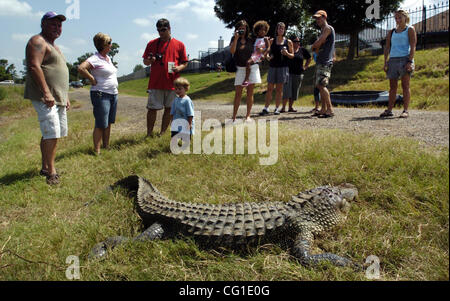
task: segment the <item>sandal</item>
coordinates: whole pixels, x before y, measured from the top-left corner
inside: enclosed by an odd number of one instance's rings
[[[60,176],[57,174],[53,175],[48,175],[47,178],[47,184],[53,186],[53,185],[57,185],[60,184]]]
[[[45,177],[49,176],[49,174],[47,170],[41,169],[40,173],[38,174],[41,176]],[[57,174],[64,174],[64,172],[60,172],[57,168],[56,170]]]
[[[409,117],[409,112],[407,111],[403,111],[403,113],[398,117],[404,119],[410,118]]]
[[[333,118],[335,116],[334,113],[328,113],[320,115],[319,114],[318,118]]]
[[[319,117],[323,115],[324,115],[326,114],[319,112],[321,111],[316,111],[318,112],[313,113],[312,117]]]
[[[391,117],[393,117],[394,116],[392,112],[392,111],[387,110],[383,112],[380,116],[380,118]]]
[[[249,84],[249,81],[245,81],[242,83],[242,87],[246,87],[249,86],[250,82]]]
[[[287,112],[293,113],[297,113],[298,111],[294,109],[289,109],[289,111]]]

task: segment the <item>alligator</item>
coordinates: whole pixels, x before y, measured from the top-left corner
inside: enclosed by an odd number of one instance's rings
[[[136,210],[147,228],[143,233],[132,239],[125,237],[112,237],[96,245],[89,255],[89,259],[99,259],[104,258],[109,250],[120,244],[132,241],[150,241],[183,236],[192,236],[199,246],[215,249],[243,250],[253,246],[265,244],[277,244],[289,250],[291,254],[303,265],[308,266],[326,261],[337,266],[361,267],[351,260],[331,253],[315,254],[311,253],[312,244],[315,237],[322,233],[328,232],[345,220],[350,207],[350,203],[358,196],[358,190],[352,184],[344,184],[335,187],[325,186],[316,188],[293,196],[289,202],[241,203],[234,203],[217,205],[184,203],[173,201],[165,197],[147,180],[138,176],[131,176],[116,183],[111,188],[121,186],[134,194]]]

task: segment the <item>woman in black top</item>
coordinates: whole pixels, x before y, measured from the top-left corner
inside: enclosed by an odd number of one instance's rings
[[[230,43],[230,52],[234,57],[237,67],[235,83],[235,92],[233,116],[232,120],[235,123],[241,100],[244,87],[242,85],[245,79],[247,62],[251,57],[254,50],[254,40],[250,36],[250,29],[246,21],[242,20],[236,24],[236,29],[235,34]],[[261,79],[259,65],[256,64],[252,66],[250,74],[250,82],[247,88],[247,110],[246,121],[252,121],[250,117],[254,101],[254,90],[255,84],[261,84]]]
[[[288,62],[289,70],[289,77],[287,82],[284,86],[283,93],[283,107],[279,113],[284,113],[286,109],[287,102],[289,101],[289,112],[298,112],[293,109],[293,105],[294,101],[298,99],[300,90],[302,83],[305,71],[309,66],[312,60],[311,56],[307,50],[301,46],[299,37],[295,36],[292,39],[294,47],[294,57]]]
[[[286,31],[286,27],[284,23],[281,22],[277,24],[276,31],[276,38],[270,40],[270,51],[267,58],[270,62],[270,66],[268,76],[268,88],[266,96],[265,108],[263,110],[260,114],[261,116],[269,114],[268,110],[272,100],[272,95],[274,88],[276,91],[276,108],[274,112],[275,115],[280,115],[279,108],[282,101],[282,97],[283,87],[287,80],[289,75],[288,60],[294,58],[293,49],[293,45],[291,41],[285,38]]]

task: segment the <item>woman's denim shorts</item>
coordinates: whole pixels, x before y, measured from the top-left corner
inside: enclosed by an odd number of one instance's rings
[[[95,127],[100,129],[104,129],[108,128],[110,124],[114,124],[115,123],[117,108],[118,99],[118,95],[110,94],[99,91],[91,91],[91,99],[93,107],[93,111],[95,119]]]

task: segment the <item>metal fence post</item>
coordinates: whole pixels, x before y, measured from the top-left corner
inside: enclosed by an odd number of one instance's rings
[[[426,45],[426,33],[427,29],[426,24],[426,7],[424,4],[423,8],[422,19],[422,49],[425,49]]]

